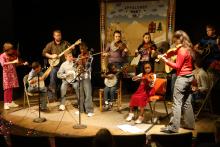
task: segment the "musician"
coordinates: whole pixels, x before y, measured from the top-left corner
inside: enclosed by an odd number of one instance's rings
[[[208,91],[210,84],[210,79],[207,72],[202,68],[202,64],[201,61],[197,60],[194,63],[195,70],[194,68],[193,73],[193,74],[195,78],[193,83],[192,84],[192,89],[193,93],[192,98],[192,104],[195,111],[196,104],[197,102],[202,100],[206,95]]]
[[[134,107],[140,107],[140,113],[138,119],[134,122],[138,124],[141,123],[144,119],[144,109],[148,101],[148,98],[153,95],[155,94],[154,84],[156,79],[156,73],[155,75],[152,71],[152,68],[150,62],[146,62],[145,64],[144,62],[142,69],[143,67],[143,73],[141,73],[138,75],[133,77],[132,80],[134,81],[141,80],[140,84],[136,92],[131,96],[130,104],[130,111],[128,116],[126,119],[126,121],[130,121],[134,118],[134,114],[133,111]]]
[[[62,79],[61,92],[61,104],[58,109],[62,111],[65,110],[65,102],[66,98],[65,97],[67,90],[68,84],[71,84],[72,86],[75,90],[77,97],[83,101],[84,99],[84,94],[82,86],[80,86],[80,95],[79,97],[79,92],[78,77],[76,77],[77,71],[76,67],[75,58],[73,58],[73,56],[71,52],[67,52],[64,54],[65,56],[66,61],[62,63],[57,73],[57,77],[61,79]],[[80,112],[83,112],[83,103],[82,102],[80,108],[81,108]]]
[[[5,44],[4,42],[3,48],[4,54],[3,52],[0,56],[0,62],[3,69],[3,81],[4,99],[4,109],[7,110],[11,108],[9,107],[18,107],[18,105],[12,101],[13,92],[13,88],[15,88],[19,87],[18,79],[15,64],[19,63],[18,62],[17,58],[11,59],[11,53],[15,51],[12,43],[8,42],[6,42]]]
[[[139,46],[137,50],[135,50],[135,56],[141,55],[140,56],[140,60],[137,67],[136,72],[137,74],[142,73],[142,69],[144,62],[149,61],[153,67],[154,65],[154,60],[156,57],[156,50],[157,48],[153,41],[152,42],[150,33],[146,32],[145,34],[144,32],[143,39],[142,43]],[[154,67],[151,68],[154,69]]]
[[[121,32],[117,30],[113,33],[114,40],[109,44],[107,44],[107,46],[105,50],[105,54],[104,52],[103,56],[107,56],[108,58],[108,63],[116,64],[115,65],[119,70],[123,65],[123,64],[127,62],[126,60],[127,54],[128,56],[128,51],[127,46],[123,41],[122,43],[121,36]]]
[[[206,35],[198,42],[200,43],[196,45],[199,46],[200,50],[195,50],[199,53],[198,54],[202,55],[199,57],[204,59],[203,64],[203,68],[206,70],[212,62],[212,61],[216,60],[220,60],[220,55],[219,40],[220,36],[218,34],[217,36],[216,30],[214,26],[210,24],[209,23],[206,27]]]
[[[82,84],[83,91],[85,95],[85,100],[82,102],[85,107],[85,110],[88,116],[90,117],[94,115],[94,111],[92,99],[92,87],[91,80],[92,64],[93,58],[88,50],[88,48],[84,41],[79,45],[80,47],[80,53],[77,60],[77,71],[80,72],[81,72]]]
[[[105,74],[101,76],[105,78],[105,80],[113,80],[114,77],[116,77],[116,79],[114,79],[116,83],[110,87],[107,85],[105,85],[104,92],[104,98],[106,111],[107,110],[111,108],[112,108],[113,104],[113,99],[114,101],[116,91],[118,86],[118,82],[117,82],[119,77],[117,75],[118,71],[115,65],[110,63],[108,65],[108,72]]]
[[[39,62],[33,62],[32,64],[32,68],[28,75],[28,81],[29,85],[27,91],[28,89],[28,92],[34,93],[38,93],[39,91],[40,99],[40,111],[47,112],[49,112],[49,108],[48,110],[46,102],[47,92],[47,88],[45,86],[41,87],[40,84],[39,82],[38,84],[38,79],[40,83],[41,82],[44,82],[43,73],[41,69],[41,66]],[[38,88],[39,85],[39,90]]]
[[[191,88],[191,84],[194,78],[192,73],[193,67],[192,63],[193,61],[194,53],[192,50],[192,44],[189,37],[184,31],[180,30],[179,30],[174,33],[173,38],[173,43],[177,46],[178,46],[173,52],[167,53],[166,56],[162,56],[162,61],[163,61],[168,65],[177,70],[176,71],[177,78],[175,82],[173,94],[173,106],[172,108],[173,112],[173,116],[171,117],[169,125],[163,128],[161,128],[161,132],[169,133],[173,133],[178,132],[180,127],[181,117],[182,111],[183,113],[183,119],[184,124],[182,126],[183,128],[188,129],[194,129],[195,125],[195,122],[194,115],[191,103],[192,93]],[[177,58],[175,62],[172,62],[167,59],[170,55],[177,55]]]
[[[53,33],[53,41],[49,42],[43,50],[43,56],[49,59],[54,59],[59,58],[58,56],[59,54],[70,46],[70,43],[64,40],[62,40],[62,34],[60,30],[54,30]],[[48,94],[49,100],[55,99],[59,98],[57,96],[58,91],[59,91],[58,87],[59,87],[61,81],[57,78],[57,71],[58,71],[60,66],[65,59],[66,58],[62,57],[60,59],[60,63],[52,69],[51,73],[50,74],[50,81],[48,89]]]

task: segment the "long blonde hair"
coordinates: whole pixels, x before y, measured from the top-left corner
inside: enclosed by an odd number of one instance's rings
[[[189,50],[190,53],[193,58],[195,58],[195,54],[193,50],[192,49],[193,45],[191,41],[189,35],[188,37],[187,33],[182,30],[179,30],[175,32],[173,36],[173,40],[175,44],[177,42],[181,44],[182,44],[183,47]]]

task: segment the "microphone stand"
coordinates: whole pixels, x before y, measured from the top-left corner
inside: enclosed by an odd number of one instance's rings
[[[46,118],[42,117],[41,118],[40,107],[40,86],[39,73],[37,74],[38,78],[38,96],[39,94],[38,101],[39,113],[39,117],[35,118],[33,121],[33,122],[40,123],[47,121],[46,120]]]
[[[79,74],[75,77],[78,78],[78,86],[79,92],[78,90],[79,96],[78,100],[79,99],[78,103],[79,115],[79,123],[73,126],[74,129],[82,129],[87,128],[87,126],[82,124],[81,123],[81,115],[80,111],[81,107],[80,108],[81,103],[81,99],[80,96],[81,98],[80,94],[81,84],[80,85],[81,80],[80,82],[80,75],[84,72],[79,72],[81,73],[77,73]]]

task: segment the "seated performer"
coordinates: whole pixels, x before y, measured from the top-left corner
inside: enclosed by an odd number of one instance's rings
[[[70,83],[75,90],[76,94],[79,100],[79,93],[78,86],[78,82],[74,80],[77,80],[76,73],[77,75],[76,69],[76,65],[74,61],[74,59],[71,52],[67,52],[66,51],[65,56],[66,61],[62,63],[57,73],[57,77],[61,79],[62,79],[61,92],[61,105],[59,106],[59,110],[65,110],[65,102],[66,98],[65,97],[67,90],[68,83],[69,85]],[[84,93],[83,92],[82,87],[80,87],[80,98],[82,98],[84,97]],[[80,111],[81,112],[83,112],[83,104]]]
[[[108,63],[108,72],[104,75],[101,76],[105,78],[104,83],[105,83],[104,94],[105,107],[107,110],[113,106],[113,101],[115,97],[115,94],[118,86],[117,82],[118,84],[118,71],[115,65],[110,63],[109,65]]]
[[[47,89],[44,84],[44,75],[42,71],[41,72],[41,67],[40,63],[36,62],[33,62],[32,65],[32,69],[28,75],[28,86],[29,84],[28,88],[28,92],[34,93],[38,93],[39,91],[40,95],[40,111],[48,112],[49,111],[47,107],[46,100],[47,93]],[[38,82],[39,79],[39,84]],[[39,85],[39,90],[38,88]]]
[[[142,123],[142,122],[144,118],[144,107],[146,106],[149,97],[155,94],[154,84],[156,79],[156,75],[153,73],[152,72],[152,68],[150,63],[148,62],[147,62],[143,64],[143,73],[141,73],[138,75],[133,77],[132,80],[134,81],[141,80],[140,84],[136,92],[131,96],[130,105],[130,111],[128,116],[126,119],[126,121],[130,121],[134,118],[134,114],[133,111],[134,107],[140,107],[140,113],[138,119],[134,122],[137,123]]]
[[[116,30],[113,35],[114,39],[110,44],[108,44],[105,50],[105,53],[102,55],[108,57],[108,63],[110,63],[115,64],[118,69],[119,69],[128,61],[126,61],[127,59],[126,58],[128,54],[128,50],[127,46],[121,39],[121,32],[117,30]]]

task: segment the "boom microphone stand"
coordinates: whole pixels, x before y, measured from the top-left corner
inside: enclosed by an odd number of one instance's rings
[[[87,126],[82,124],[81,123],[81,115],[80,111],[81,107],[80,108],[81,100],[80,95],[80,91],[81,83],[80,85],[81,80],[80,82],[80,75],[83,73],[81,72],[79,73],[77,73],[79,74],[75,77],[78,78],[78,84],[79,94],[79,98],[77,99],[79,99],[78,103],[79,107],[78,105],[79,113],[79,124],[74,125],[73,128],[76,129],[82,129],[87,128]]]
[[[39,117],[34,119],[33,122],[40,123],[47,121],[46,120],[46,118],[42,117],[41,118],[40,107],[40,86],[39,73],[38,74],[38,93],[39,97],[38,95],[38,101],[39,113]]]

